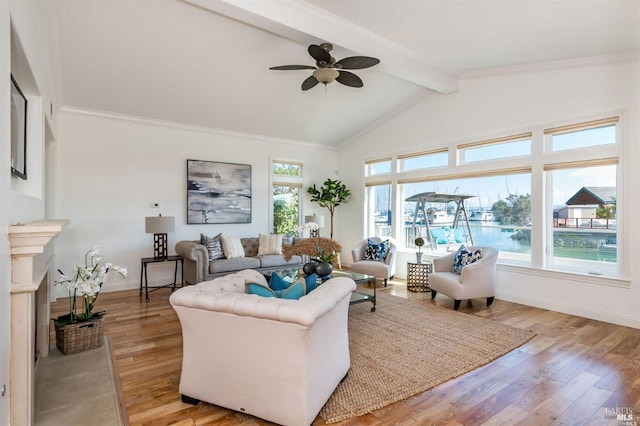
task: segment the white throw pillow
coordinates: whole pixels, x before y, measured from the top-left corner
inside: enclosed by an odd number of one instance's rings
[[[221,236],[224,254],[227,259],[245,257],[245,253],[241,241],[239,237],[233,237]]]
[[[283,234],[275,234],[271,235],[267,234],[259,234],[259,238],[258,255],[282,255],[282,246]]]

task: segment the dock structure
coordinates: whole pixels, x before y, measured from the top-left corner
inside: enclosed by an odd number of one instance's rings
[[[419,214],[422,213],[426,230],[426,238],[431,248],[436,249],[434,239],[431,233],[427,212],[427,206],[432,203],[439,203],[448,204],[452,202],[456,204],[456,209],[450,229],[454,230],[460,226],[460,221],[462,221],[462,226],[466,228],[469,243],[473,245],[473,238],[469,222],[469,218],[466,210],[464,200],[476,197],[472,195],[453,194],[429,192],[416,194],[405,199],[405,202],[416,202],[412,223],[412,227],[414,236],[418,236],[417,230],[418,218]]]

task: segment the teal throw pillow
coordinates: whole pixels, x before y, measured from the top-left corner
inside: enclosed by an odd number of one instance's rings
[[[317,288],[317,279],[318,277],[316,273],[314,273],[310,275],[306,277],[305,276],[306,292],[307,294],[313,290]]]
[[[286,288],[288,289],[281,290],[278,297],[285,299],[296,300],[300,298],[305,295],[305,284],[303,281],[299,281]]]
[[[264,297],[278,297],[277,292],[269,288],[259,284],[255,283],[246,283],[246,292],[249,294],[253,294]]]
[[[317,274],[314,273],[306,277],[301,277],[296,281],[296,285],[298,283],[304,283],[305,285],[305,294],[309,294],[312,291],[317,288],[318,283],[317,285],[318,278]]]
[[[303,281],[299,281],[290,285],[282,289],[275,290],[264,285],[251,282],[246,282],[246,293],[257,295],[263,297],[271,297],[296,300],[305,295],[306,293],[306,283]]]
[[[271,275],[269,282],[269,288],[276,291],[281,290],[287,289],[291,284],[291,282],[289,281],[284,280],[278,273],[274,272]]]

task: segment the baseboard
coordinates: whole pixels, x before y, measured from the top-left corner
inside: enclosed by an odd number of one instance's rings
[[[640,319],[638,318],[609,311],[592,309],[544,299],[531,298],[508,292],[501,291],[496,296],[498,299],[510,302],[522,304],[528,306],[554,311],[619,325],[640,329]]]

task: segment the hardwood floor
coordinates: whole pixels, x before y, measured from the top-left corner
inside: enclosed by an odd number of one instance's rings
[[[456,425],[505,424],[541,425],[556,424],[624,425],[611,414],[617,410],[635,423],[640,412],[640,330],[634,329],[497,300],[487,310],[483,300],[462,301],[460,312],[476,315],[516,327],[534,330],[538,335],[521,347],[485,366],[427,391],[363,416],[342,422],[337,425],[413,425],[436,424]],[[136,290],[100,294],[96,307],[107,311],[105,318],[105,332],[111,339],[130,422],[134,425],[265,425],[269,423],[257,418],[204,403],[193,406],[181,402],[178,387],[180,375],[182,348],[180,323],[168,302],[169,290],[153,292],[147,304]],[[429,294],[408,292],[403,282],[395,281],[385,290],[396,296],[429,300]],[[52,315],[62,314],[68,305],[66,299],[59,299],[52,307]],[[452,308],[453,300],[438,294],[435,304]],[[313,424],[317,426],[326,424],[318,417]]]

